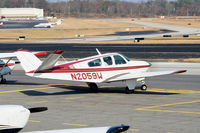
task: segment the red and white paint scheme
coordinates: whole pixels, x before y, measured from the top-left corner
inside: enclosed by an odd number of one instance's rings
[[[56,63],[61,55],[62,55],[63,51],[57,50],[48,56],[43,62],[33,54],[29,52],[23,50],[19,50],[15,52],[16,55],[26,73],[26,75],[38,78],[44,78],[61,80],[76,81],[83,82],[87,83],[91,91],[98,92],[98,87],[96,83],[107,83],[119,81],[123,81],[127,84],[126,91],[128,94],[134,91],[137,82],[141,82],[141,89],[146,91],[147,87],[144,82],[145,77],[150,77],[164,75],[186,72],[186,70],[163,71],[157,72],[146,72],[151,65],[151,64],[145,61],[131,61],[125,56],[121,54],[117,53],[113,53],[101,54],[97,48],[98,55],[85,58],[60,64]]]
[[[16,54],[14,53],[0,53],[0,76],[1,80],[0,83],[5,84],[7,82],[5,78],[4,79],[4,75],[11,74],[12,70],[13,70],[15,65],[15,61],[11,59],[16,58]],[[46,52],[34,52],[31,54],[37,55],[35,56],[41,55],[45,55],[48,53]],[[26,51],[29,52],[31,51]],[[8,59],[5,59],[6,58]]]

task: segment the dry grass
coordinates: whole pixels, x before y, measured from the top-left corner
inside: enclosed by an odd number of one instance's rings
[[[125,41],[96,41],[88,42],[86,43],[90,43],[93,44],[91,43],[108,44],[114,44],[112,43],[117,44],[139,44],[137,45],[142,44],[189,44],[200,43],[200,40],[191,40],[193,41],[189,40],[143,40],[140,42],[135,42],[132,40],[129,40]]]
[[[188,58],[186,59],[169,59],[168,62],[189,62],[192,63],[190,62],[195,63],[200,63],[200,58]]]
[[[116,22],[107,22],[96,19],[81,19],[71,18],[67,18],[69,19],[64,19],[64,20],[62,24],[63,25],[56,26],[56,28],[105,28],[109,27],[109,28],[114,27],[118,27],[125,26],[123,27],[128,26],[126,27],[132,26],[136,26],[138,25],[128,23]]]
[[[10,41],[13,42],[20,36],[26,36],[27,41],[43,41],[40,39],[44,39],[69,38],[73,38],[77,35],[83,35],[86,37],[101,35],[110,34],[121,31],[126,31],[126,30],[128,26],[130,31],[138,31],[151,30],[155,30],[155,28],[145,28],[145,29],[138,27],[130,28],[131,26],[135,26],[135,25],[127,23],[115,22],[107,22],[94,20],[88,19],[65,19],[62,24],[54,28],[48,29],[26,29],[0,30],[0,42]]]
[[[131,26],[136,26],[136,25],[128,23],[118,22],[109,22],[93,19],[83,19],[67,18],[69,19],[64,19],[63,23],[60,25],[50,29],[27,29],[5,30],[0,30],[0,42],[18,42],[20,41],[16,40],[19,36],[26,36],[26,38],[25,42],[45,41],[49,41],[54,40],[61,38],[73,38],[77,36],[75,35],[84,35],[84,37],[90,37],[109,34],[113,34],[116,32],[125,32],[128,26],[129,31],[139,31],[154,30],[158,30],[160,29],[152,28],[133,27]],[[166,38],[160,37],[156,37],[155,40],[144,40],[138,43],[139,42],[134,42],[133,40],[127,41],[115,41],[93,42],[88,42],[91,43],[116,43],[121,44],[125,43],[130,44],[145,44],[170,43],[200,43],[200,41],[198,40],[191,40],[186,38],[178,37]],[[183,21],[183,19],[176,21],[177,20],[166,19],[162,20],[158,19],[139,19],[142,21],[146,21],[161,22],[166,23],[181,24],[179,25],[188,23],[192,21],[196,22],[197,20],[190,20],[188,19]],[[190,38],[200,38],[200,37],[194,36],[190,36]],[[200,25],[198,22],[197,27],[199,25],[200,28]]]

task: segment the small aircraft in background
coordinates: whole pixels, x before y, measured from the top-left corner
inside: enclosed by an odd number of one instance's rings
[[[117,53],[113,53],[101,54],[96,48],[98,55],[85,58],[60,64],[57,63],[58,59],[59,59],[63,52],[64,51],[57,50],[48,56],[43,62],[32,53],[22,50],[17,50],[15,53],[22,66],[26,73],[26,75],[38,78],[42,78],[73,81],[83,82],[87,83],[91,91],[96,92],[98,91],[97,83],[108,83],[113,82],[124,81],[127,87],[125,88],[126,93],[131,93],[135,90],[137,82],[141,82],[141,90],[146,90],[147,87],[144,81],[146,77],[147,78],[157,76],[173,74],[182,73],[187,71],[185,70],[159,71],[157,72],[147,72],[148,68],[150,68],[151,64],[145,61],[132,61],[127,57],[121,54]]]
[[[49,109],[47,107],[43,107],[29,108],[24,106],[18,105],[0,105],[0,132],[3,133],[16,133],[20,131],[24,128],[27,123],[29,119],[30,113],[35,113],[45,111]],[[27,132],[28,133],[120,133],[125,131],[129,129],[129,126],[121,125],[122,126],[106,127],[98,127],[90,128],[72,129],[54,130],[45,131],[41,131]]]
[[[15,65],[15,61],[11,59],[16,58],[16,54],[14,53],[0,53],[0,76],[1,80],[0,83],[5,84],[7,82],[5,78],[4,77],[5,75],[10,74],[11,74],[12,70],[13,70]],[[48,53],[46,52],[32,52],[33,54],[37,56],[41,55],[45,55]],[[6,58],[8,59],[5,59]]]
[[[0,27],[3,26],[3,22],[1,22],[0,25]]]
[[[36,25],[33,26],[33,28],[51,28],[57,25],[63,24],[62,23],[63,20],[61,19],[60,18],[57,22],[53,23],[40,23]]]

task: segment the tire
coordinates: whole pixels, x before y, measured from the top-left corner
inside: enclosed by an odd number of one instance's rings
[[[147,86],[144,84],[141,86],[141,90],[146,91],[147,90]]]
[[[89,87],[91,92],[97,93],[98,92],[98,88],[97,84],[93,83],[89,83],[88,85]]]
[[[7,80],[3,78],[1,80],[1,84],[6,84],[7,82]]]
[[[126,94],[130,94],[134,93],[134,90],[130,90],[127,86],[125,89]]]

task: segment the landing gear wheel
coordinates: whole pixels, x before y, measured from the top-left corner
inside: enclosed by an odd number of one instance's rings
[[[144,84],[141,86],[141,90],[146,91],[147,90],[147,86]]]
[[[130,94],[134,93],[134,90],[130,90],[127,86],[125,89],[126,94]]]
[[[3,78],[1,80],[1,84],[6,84],[7,80]]]
[[[88,85],[90,89],[91,92],[97,93],[98,92],[98,88],[97,84],[93,83],[88,83]]]

